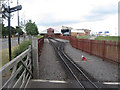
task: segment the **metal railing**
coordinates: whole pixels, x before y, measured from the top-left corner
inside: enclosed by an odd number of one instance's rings
[[[28,83],[29,83],[29,81],[32,77],[32,67],[31,52],[31,46],[28,46],[30,47],[18,56],[6,64],[2,67],[0,69],[0,73],[2,76],[6,74],[6,73],[10,73],[9,74],[7,77],[6,75],[7,79],[4,79],[4,77],[2,78],[3,80],[2,87],[0,87],[0,90],[4,88],[26,88]]]

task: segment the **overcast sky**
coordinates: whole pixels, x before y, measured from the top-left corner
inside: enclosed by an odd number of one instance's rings
[[[22,6],[22,10],[20,12],[20,19],[23,20],[28,20],[30,19],[38,25],[39,31],[41,31],[51,26],[52,27],[56,29],[60,29],[62,25],[65,26],[69,26],[76,29],[82,29],[82,28],[86,29],[90,29],[93,31],[91,32],[106,31],[110,31],[114,36],[115,32],[118,32],[118,1],[120,0],[19,0],[19,4],[23,5]],[[15,12],[12,21],[11,19],[11,23],[13,26],[17,26],[17,13]],[[17,5],[17,0],[12,0],[11,7]]]

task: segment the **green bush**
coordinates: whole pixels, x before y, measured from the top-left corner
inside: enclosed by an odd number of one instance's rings
[[[32,40],[27,40],[29,41],[25,41],[18,46],[14,51],[13,54],[13,58],[14,58],[23,52],[27,49],[28,49],[29,45],[32,45]]]
[[[34,36],[38,38],[40,38],[44,36],[38,35]]]
[[[16,48],[13,52],[13,58],[15,58],[16,57],[29,48],[29,45],[32,45],[32,40],[27,40],[29,41],[25,41],[16,47]],[[21,75],[23,72],[25,68],[22,68],[22,69],[16,77],[18,79]],[[22,64],[20,61],[17,65],[17,70]],[[25,61],[27,57],[26,55],[22,60]]]
[[[89,39],[91,37],[89,36],[77,36],[78,39]]]
[[[104,40],[115,41],[119,41],[120,40],[120,36],[99,36],[94,39],[96,40]]]

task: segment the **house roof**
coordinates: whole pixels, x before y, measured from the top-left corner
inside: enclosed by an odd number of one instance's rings
[[[83,33],[84,33],[84,30],[80,29],[72,29],[71,32]]]

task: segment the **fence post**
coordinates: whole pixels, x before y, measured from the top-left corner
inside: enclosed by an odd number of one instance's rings
[[[70,44],[72,44],[72,40],[70,35]]]
[[[82,39],[82,53],[84,50],[84,39]]]
[[[103,48],[102,59],[104,62],[105,54],[105,41],[103,41]]]
[[[78,50],[78,38],[76,36],[76,47]]]
[[[39,69],[38,56],[38,40],[35,36],[32,40],[32,51],[33,65],[33,77],[34,79],[38,79],[39,77]]]
[[[92,55],[92,40],[90,40],[90,55]]]

